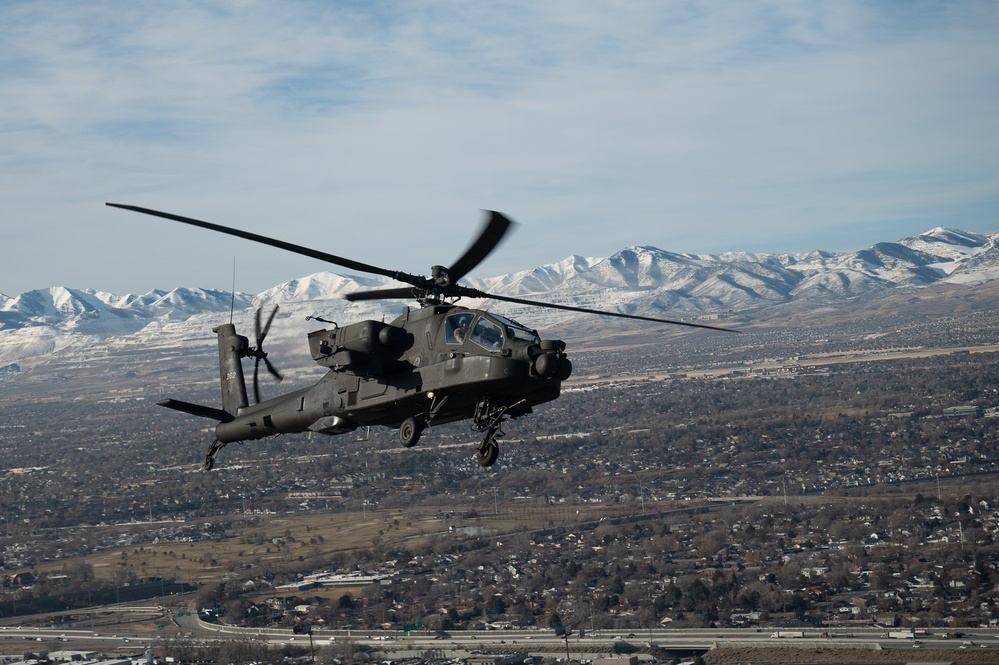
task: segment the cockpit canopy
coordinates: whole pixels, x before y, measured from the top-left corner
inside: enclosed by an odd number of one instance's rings
[[[510,340],[538,345],[541,341],[536,331],[527,328],[521,324],[500,315],[462,311],[447,316],[444,325],[445,340],[446,344],[459,345],[468,341],[490,352],[500,353]]]

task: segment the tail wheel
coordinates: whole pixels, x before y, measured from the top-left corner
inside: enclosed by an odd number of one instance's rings
[[[422,425],[414,418],[411,417],[404,420],[399,429],[399,439],[401,444],[405,447],[410,448],[416,445],[422,432]]]

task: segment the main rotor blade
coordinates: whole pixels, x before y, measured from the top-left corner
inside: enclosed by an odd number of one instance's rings
[[[424,278],[382,268],[276,239],[237,229],[198,220],[191,218],[132,205],[112,203],[108,202],[107,206],[114,207],[159,217],[242,238],[320,260],[352,270],[385,276],[409,283],[424,283]]]
[[[362,301],[386,299],[419,299],[418,289],[411,287],[399,287],[365,291],[346,294],[343,299],[354,302]]]
[[[637,320],[699,328],[737,333],[741,331],[716,326],[673,320],[614,312],[564,305],[491,294],[476,289],[464,288],[461,295],[465,297],[487,298],[506,302],[570,311]]]
[[[466,251],[447,271],[452,284],[456,284],[460,279],[473,269],[495,249],[508,231],[515,223],[504,215],[495,211],[485,211],[489,214],[489,218],[478,237]]]

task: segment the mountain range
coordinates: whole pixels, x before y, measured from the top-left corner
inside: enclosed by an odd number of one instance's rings
[[[677,319],[737,317],[743,324],[764,320],[776,308],[852,307],[894,294],[915,292],[938,284],[967,289],[999,279],[999,233],[990,236],[953,229],[935,228],[920,235],[895,242],[881,242],[857,252],[757,253],[731,252],[715,255],[679,254],[649,246],[628,247],[606,258],[571,256],[559,262],[517,273],[466,282],[482,291],[555,303]],[[233,316],[239,330],[251,331],[253,311],[280,305],[280,315],[268,340],[300,343],[305,329],[299,322],[309,315],[345,323],[364,318],[391,319],[402,309],[399,302],[350,303],[342,299],[344,293],[396,285],[386,278],[321,272],[284,283],[255,295],[189,287],[124,296],[89,289],[59,287],[30,291],[13,297],[0,294],[0,369],[31,367],[59,350],[67,353],[135,347],[164,348],[215,343],[210,329]],[[462,302],[471,306],[485,306],[537,326],[540,317],[546,330],[562,328],[582,319],[596,317],[554,310],[542,310],[504,303]]]

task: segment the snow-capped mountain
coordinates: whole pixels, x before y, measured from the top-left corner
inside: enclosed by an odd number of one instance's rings
[[[649,312],[671,310],[690,314],[745,310],[802,300],[813,302],[868,297],[896,288],[914,288],[940,282],[978,283],[999,277],[999,256],[996,244],[999,234],[992,237],[938,227],[922,235],[892,243],[884,242],[856,252],[838,253],[818,250],[794,254],[758,254],[730,252],[718,255],[677,254],[652,247],[629,247],[605,259],[570,257],[561,262],[524,272],[475,282],[475,286],[501,295],[529,296],[581,305],[600,302],[612,308],[649,307]]]
[[[789,305],[844,306],[908,289],[917,290],[934,284],[973,285],[999,279],[999,234],[989,236],[937,227],[918,236],[847,253],[820,251],[779,254],[729,252],[717,255],[676,253],[648,246],[627,247],[607,258],[568,257],[561,261],[518,273],[469,281],[471,285],[488,292],[561,304],[671,318],[737,313],[744,322],[771,308]],[[280,305],[279,320],[316,316],[343,322],[367,318],[392,318],[401,310],[400,302],[347,302],[342,298],[345,293],[397,285],[384,278],[321,272],[281,284],[256,295],[192,288],[122,296],[86,289],[58,287],[27,292],[14,297],[0,295],[0,367],[76,347],[94,348],[95,340],[107,346],[140,344],[160,348],[194,343],[214,344],[210,329],[232,317],[246,331],[257,308]],[[488,307],[527,321],[537,321],[536,309],[502,303],[483,303]],[[584,315],[548,309],[543,318],[546,328],[561,327]],[[270,339],[301,342],[302,325],[274,325]]]

